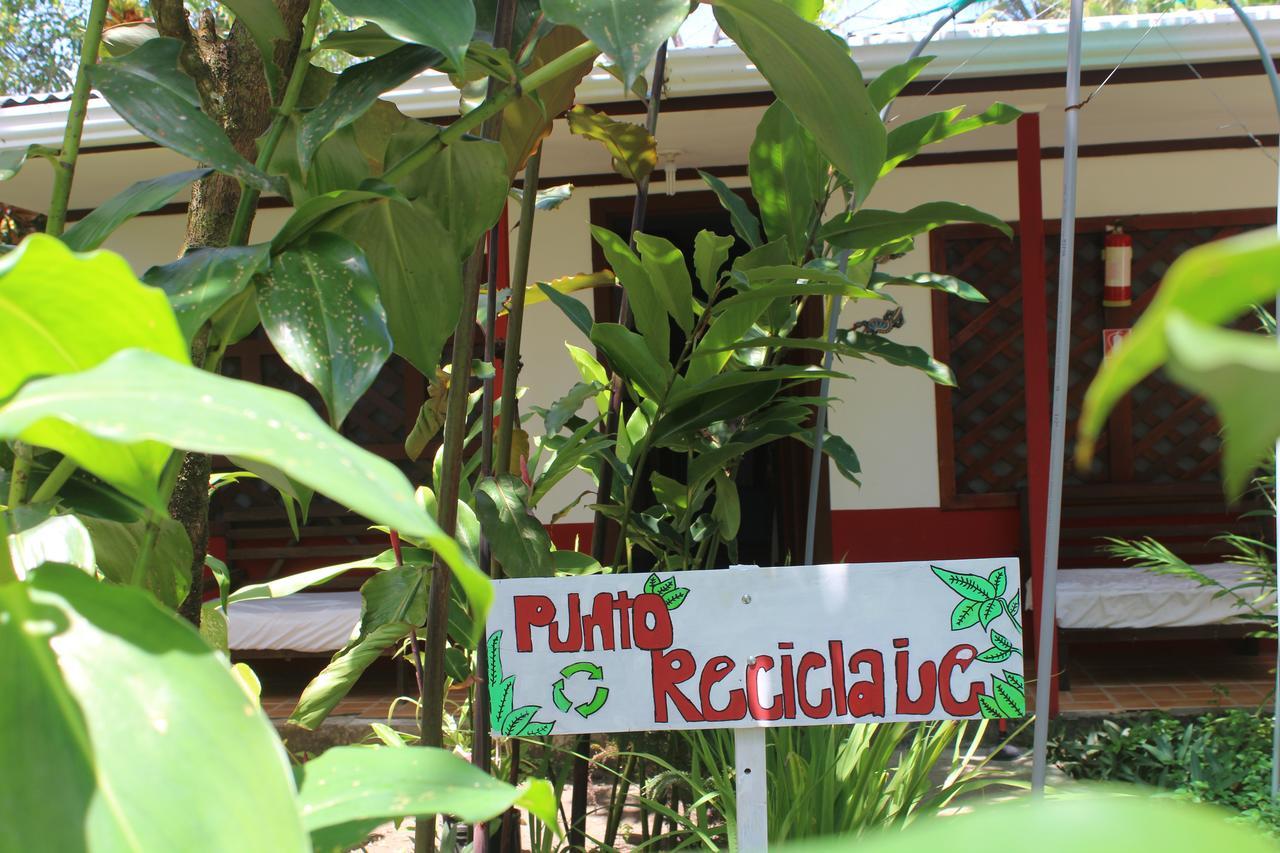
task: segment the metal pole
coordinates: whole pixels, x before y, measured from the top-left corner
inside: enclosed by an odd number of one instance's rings
[[[811,565],[814,557],[819,488],[827,419],[827,405],[818,406],[815,418],[807,509],[804,564]],[[932,39],[942,28],[976,0],[961,0],[936,21],[929,31],[914,47],[908,57],[908,61],[918,58]],[[842,306],[842,296],[833,296],[826,337],[828,344],[834,343],[838,329],[838,321]],[[823,359],[823,371],[831,371],[835,352],[828,350]],[[829,392],[830,379],[824,377],[820,382],[819,398],[826,398]],[[841,273],[846,270],[849,253],[845,252],[841,258],[840,267]],[[891,100],[881,111],[880,118],[885,119],[893,103]]]
[[[1068,48],[1063,190],[1053,385],[1050,459],[1043,577],[1038,602],[1039,635],[1037,646],[1036,689],[1032,782],[1032,792],[1042,796],[1046,777],[1047,745],[1051,692],[1054,631],[1056,610],[1056,583],[1060,529],[1071,325],[1077,182],[1083,0],[1071,0]]]
[[[1253,21],[1236,0],[1228,0],[1229,5],[1249,34],[1257,50],[1270,86],[1278,117],[1280,117],[1280,77],[1277,73],[1273,59]],[[1280,694],[1280,648],[1277,654],[1276,682],[1273,694],[1273,732],[1271,790],[1273,801],[1280,793],[1280,701],[1276,701]],[[1276,470],[1280,473],[1280,443],[1278,441],[1275,454]],[[1280,514],[1276,520],[1277,543],[1280,544]],[[1277,207],[1280,212],[1280,184],[1277,193]],[[1276,305],[1276,315],[1280,318],[1280,299]],[[1280,219],[1276,227],[1280,235]],[[1280,573],[1276,579],[1280,586]],[[1280,328],[1278,328],[1278,339],[1280,339]],[[1278,561],[1278,572],[1280,572],[1280,561]]]

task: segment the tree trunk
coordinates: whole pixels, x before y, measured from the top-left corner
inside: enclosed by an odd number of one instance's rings
[[[201,96],[203,110],[221,126],[236,149],[252,162],[256,159],[255,141],[270,124],[272,104],[258,50],[246,28],[237,22],[224,37],[218,34],[213,16],[205,11],[193,31],[181,0],[154,0],[151,11],[161,35],[177,38],[186,45],[182,55],[182,67],[194,79]],[[208,483],[211,466],[210,458],[203,454],[185,454],[168,513],[184,526],[193,546],[192,585],[178,612],[197,625],[204,594],[204,560],[208,542]],[[238,182],[224,175],[212,175],[195,185],[188,211],[187,230],[182,254],[194,248],[227,246],[240,193]],[[278,42],[274,60],[286,80],[299,47],[303,19],[309,5],[308,0],[275,0],[289,36],[286,42]],[[206,342],[198,338],[192,349],[193,363],[204,363]]]

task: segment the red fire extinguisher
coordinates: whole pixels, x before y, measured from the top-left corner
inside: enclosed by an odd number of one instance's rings
[[[1105,242],[1104,255],[1105,269],[1103,299],[1103,306],[1110,308],[1127,307],[1132,304],[1132,286],[1131,279],[1132,257],[1132,238],[1123,232],[1121,226],[1108,226]]]

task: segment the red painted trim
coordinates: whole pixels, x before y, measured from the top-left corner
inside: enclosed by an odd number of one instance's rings
[[[871,562],[949,558],[1009,557],[1018,554],[1020,514],[1017,508],[965,510],[946,510],[938,507],[868,510],[833,510],[831,514],[833,559],[842,562]]]
[[[1039,594],[1043,589],[1050,453],[1050,419],[1049,356],[1044,245],[1045,232],[1042,202],[1040,128],[1038,114],[1028,112],[1017,120],[1019,215],[1018,234],[1020,247],[1027,450],[1029,551],[1034,591]],[[1032,609],[1032,637],[1039,637],[1038,622],[1042,607]],[[1051,714],[1056,713],[1058,698],[1058,681],[1055,677],[1051,690]],[[1054,629],[1054,670],[1057,671],[1057,633]]]
[[[585,553],[590,553],[592,530],[592,523],[559,523],[546,526],[550,537],[557,550],[569,549]]]

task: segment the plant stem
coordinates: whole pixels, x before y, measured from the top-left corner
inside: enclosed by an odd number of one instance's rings
[[[157,515],[154,509],[147,509],[143,537],[133,566],[129,585],[136,587],[143,587],[146,575],[147,564],[156,541],[158,533]]]
[[[476,108],[452,123],[386,172],[381,179],[387,183],[393,183],[411,173],[426,163],[447,145],[459,140],[469,132],[500,113],[505,106],[519,96],[531,92],[553,81],[585,60],[595,57],[600,51],[589,41],[575,47],[532,72],[518,85],[508,87],[492,93]]]
[[[66,223],[72,184],[83,132],[91,86],[89,72],[97,61],[109,0],[93,0],[90,7],[75,80],[62,147],[58,157],[54,161],[54,182],[45,232],[57,237],[61,235]]]
[[[11,472],[7,503],[9,507],[15,507],[25,502],[27,486],[33,462],[33,451],[30,445],[21,441],[16,441],[13,448],[14,454],[13,466]]]
[[[8,541],[9,530],[7,514],[0,511],[0,587],[5,584],[18,582],[19,578],[13,564]]]
[[[536,199],[540,168],[541,146],[528,159],[525,170],[521,205],[520,222],[509,297],[508,322],[504,354],[504,371],[497,445],[496,473],[510,473],[510,455],[515,418],[519,360],[527,287],[533,225],[536,213]],[[492,302],[495,289],[491,282],[490,290]]]
[[[258,168],[265,171],[270,164],[285,129],[297,105],[310,63],[315,33],[320,20],[324,0],[312,0],[304,19],[299,49],[281,102],[261,147],[256,162]],[[228,245],[243,245],[247,242],[260,193],[257,189],[242,182],[240,196],[228,240]]]
[[[64,456],[49,474],[32,496],[32,503],[38,503],[53,499],[62,487],[78,468],[77,464],[69,457]]]

